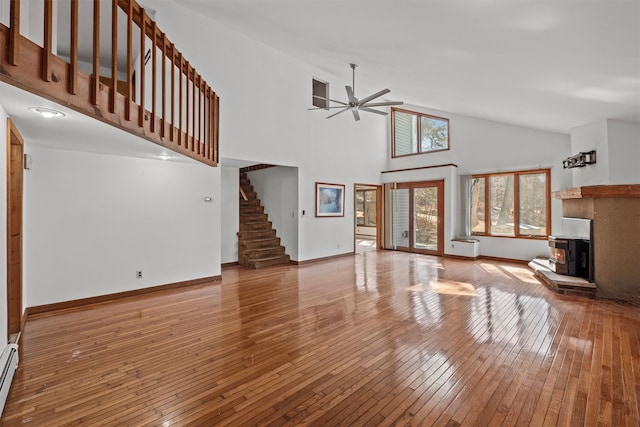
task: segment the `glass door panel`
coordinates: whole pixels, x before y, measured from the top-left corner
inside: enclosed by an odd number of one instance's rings
[[[404,189],[395,189],[391,190],[392,211],[392,237],[393,247],[409,248],[410,207],[409,204],[410,198],[409,189],[402,188]]]
[[[430,187],[419,187],[413,189],[414,195],[414,210],[413,214],[414,230],[413,248],[421,250],[438,251],[438,225],[439,221],[438,214],[438,189],[435,185]]]

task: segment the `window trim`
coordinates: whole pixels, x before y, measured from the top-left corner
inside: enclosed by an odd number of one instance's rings
[[[425,113],[418,112],[399,108],[391,107],[391,158],[398,158],[418,155],[448,151],[451,149],[450,131],[450,122],[449,118],[437,116]],[[418,149],[420,149],[421,120],[419,119],[422,117],[446,121],[447,125],[447,148],[427,151],[418,151],[414,153],[402,154],[396,154],[395,133],[395,112],[399,112],[416,115],[418,120],[417,121]]]
[[[552,234],[551,229],[551,168],[537,169],[477,174],[472,174],[470,179],[479,178],[485,178],[484,199],[485,197],[485,232],[477,232],[471,231],[471,236],[482,236],[500,238],[512,238],[534,240],[548,240],[548,236]],[[520,232],[520,223],[519,219],[520,213],[519,176],[523,175],[540,174],[545,173],[546,211],[546,234],[541,236],[522,234]],[[490,210],[490,191],[489,178],[493,176],[501,176],[504,175],[514,175],[514,236],[497,235],[491,234],[491,215],[487,214]],[[469,209],[473,208],[469,203]]]

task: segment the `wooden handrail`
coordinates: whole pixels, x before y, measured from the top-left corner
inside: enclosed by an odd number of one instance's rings
[[[20,34],[20,0],[10,0],[10,28],[0,24],[0,48],[6,49],[8,55],[0,55],[0,80],[17,86],[145,138],[172,150],[213,166],[218,164],[218,148],[219,98],[202,76],[173,44],[167,36],[134,0],[111,0],[111,16],[106,23],[100,12],[101,0],[93,0],[93,29],[92,75],[87,75],[78,68],[78,37],[82,29],[78,19],[78,0],[72,0],[68,9],[70,28],[59,31],[70,31],[69,60],[57,57],[52,50],[53,34],[52,16],[63,12],[53,10],[53,0],[44,0],[43,48]],[[111,59],[108,67],[100,63],[100,26],[109,25],[111,32]],[[124,12],[126,27],[126,42],[118,47],[118,14]],[[134,24],[140,29],[140,41],[133,41]],[[134,44],[140,48],[140,61],[134,61]],[[109,75],[100,77],[101,65],[109,70]],[[118,54],[126,50],[126,61],[118,61]],[[118,75],[126,75],[125,81],[119,81]],[[149,65],[144,57],[150,51]],[[150,101],[151,107],[144,107]],[[152,41],[148,47],[146,40]]]

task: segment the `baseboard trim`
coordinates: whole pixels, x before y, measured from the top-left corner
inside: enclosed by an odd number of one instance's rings
[[[136,296],[149,293],[172,289],[199,285],[222,280],[222,275],[214,276],[155,286],[103,295],[73,300],[35,306],[26,308],[23,317],[23,326],[26,321],[28,316],[62,310],[78,308],[90,305],[108,302],[128,297]]]
[[[336,255],[312,259],[302,261],[298,261],[290,260],[290,263],[294,265],[302,265],[314,263],[331,260],[333,259],[356,255],[354,251]]]
[[[221,268],[225,268],[229,267],[238,266],[239,264],[239,262],[235,261],[237,262],[233,262],[223,263],[221,264]]]
[[[456,259],[460,260],[475,261],[479,259],[481,257],[470,257],[459,255],[449,254],[445,254],[441,257]]]

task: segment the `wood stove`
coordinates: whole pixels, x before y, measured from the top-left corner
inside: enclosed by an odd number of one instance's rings
[[[559,274],[567,275],[586,278],[593,283],[593,270],[591,240],[573,236],[549,236],[548,240],[550,248],[550,254],[549,263],[551,270]]]

